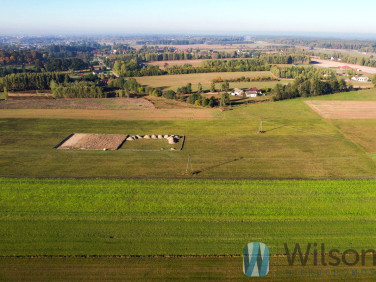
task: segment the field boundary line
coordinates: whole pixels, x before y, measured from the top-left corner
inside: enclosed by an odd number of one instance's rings
[[[256,178],[248,177],[193,177],[188,177],[184,176],[180,177],[148,177],[142,176],[122,177],[112,176],[105,177],[101,176],[85,177],[67,177],[61,176],[57,177],[51,176],[16,176],[14,175],[10,176],[0,175],[0,180],[3,179],[60,179],[83,180],[142,180],[164,180],[162,179],[170,180],[231,180],[235,181],[238,180],[261,181],[285,181],[289,180],[294,181],[327,181],[334,180],[332,181],[351,180],[376,180],[376,175],[372,176],[362,176],[340,177],[308,177],[304,178],[290,177],[283,178],[279,177],[272,178],[274,177],[254,177]]]

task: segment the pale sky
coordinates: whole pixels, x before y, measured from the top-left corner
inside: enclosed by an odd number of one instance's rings
[[[235,32],[241,33],[254,32],[301,32],[309,34],[309,32],[347,33],[368,33],[372,34],[376,33],[376,1],[372,0],[354,1],[342,0],[318,0],[314,1],[282,0],[232,1],[216,0],[174,0],[142,0],[136,1],[128,0],[0,0],[0,5],[2,12],[0,16],[0,34],[20,33],[25,34],[96,33],[128,34],[133,33],[222,33],[227,34]]]

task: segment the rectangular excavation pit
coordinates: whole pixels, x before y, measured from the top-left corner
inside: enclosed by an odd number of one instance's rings
[[[74,133],[69,136],[59,144],[56,148],[59,149],[73,149],[94,150],[116,150],[120,148],[128,136],[124,134],[98,134],[78,133]]]

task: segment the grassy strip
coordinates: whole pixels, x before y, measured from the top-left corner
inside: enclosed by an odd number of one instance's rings
[[[124,180],[24,179],[0,179],[0,246],[0,256],[37,255],[232,255],[240,255],[245,243],[261,240],[274,250],[278,242],[281,253],[284,241],[292,246],[296,243],[304,245],[310,242],[324,243],[330,248],[347,249],[351,247],[358,250],[372,248],[376,237],[375,212],[376,180],[342,181],[302,181],[158,180]]]
[[[20,280],[34,281],[65,280],[71,281],[110,280],[180,280],[190,280],[195,281],[203,279],[209,279],[217,281],[234,281],[242,280],[247,281],[251,280],[242,273],[242,258],[238,257],[198,258],[164,258],[142,257],[140,258],[23,258],[0,258],[0,279],[5,281]],[[269,274],[263,278],[257,278],[257,280],[281,281],[302,280],[334,280],[347,279],[356,280],[363,279],[370,280],[375,278],[375,271],[368,258],[365,266],[346,267],[342,266],[334,267],[324,267],[320,265],[315,267],[289,267],[285,261],[278,260],[278,269],[276,257],[272,257],[270,261]]]

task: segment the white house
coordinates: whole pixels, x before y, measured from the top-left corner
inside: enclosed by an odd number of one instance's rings
[[[243,90],[236,88],[235,88],[233,93],[230,94],[233,96],[242,96],[244,92]]]
[[[246,97],[250,97],[254,98],[258,96],[258,95],[262,95],[262,91],[255,87],[254,87],[250,89],[245,92],[246,96]]]
[[[358,77],[358,81],[361,82],[368,82],[369,81],[369,77]]]
[[[361,82],[368,82],[369,81],[369,77],[352,77],[351,80]]]
[[[258,92],[256,91],[246,91],[245,93],[247,98],[248,97],[254,98],[258,96]]]

